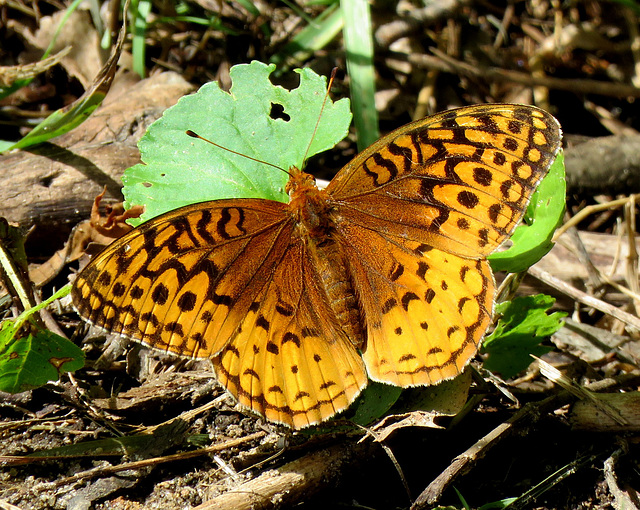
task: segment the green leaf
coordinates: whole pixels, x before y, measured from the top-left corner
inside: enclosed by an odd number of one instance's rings
[[[47,330],[36,331],[25,337],[14,339],[25,323],[33,314],[49,305],[54,301],[69,294],[71,286],[67,285],[58,291],[52,296],[36,306],[26,310],[13,320],[4,320],[0,326],[0,391],[16,393],[39,387],[49,381],[58,379],[61,373],[74,371],[84,366],[84,355],[81,349],[67,339]]]
[[[309,69],[296,70],[300,76],[300,87],[290,91],[272,84],[269,78],[276,66],[253,62],[232,67],[230,73],[233,84],[230,93],[223,92],[215,82],[205,85],[196,93],[183,98],[150,127],[139,143],[143,163],[128,169],[123,177],[126,206],[143,205],[147,208],[141,218],[130,223],[136,225],[160,214],[188,204],[223,198],[263,198],[285,202],[289,200],[283,189],[289,177],[286,173],[263,163],[250,160],[242,155],[261,160],[286,170],[293,166],[302,167],[307,149],[309,156],[331,148],[346,135],[351,119],[348,100],[343,99],[334,103],[328,98],[323,109],[326,92],[326,78],[319,76]],[[186,130],[191,130],[206,138],[239,154],[235,154],[186,135]],[[272,119],[271,112],[275,105],[279,105],[284,112]]]
[[[490,255],[489,260],[494,271],[505,271],[513,273],[522,272],[537,262],[553,248],[552,238],[555,230],[562,220],[565,208],[566,196],[566,184],[563,153],[560,151],[550,169],[549,173],[542,181],[533,195],[522,224],[515,231],[511,238],[512,246],[507,250]]]
[[[479,506],[477,510],[499,510],[507,508],[514,502],[518,499],[514,497],[512,498],[507,498],[484,504],[485,505]]]
[[[369,383],[358,398],[350,408],[349,413],[353,412],[352,421],[361,425],[366,426],[385,415],[394,404],[400,396],[402,392],[402,388],[369,380]]]
[[[505,378],[510,378],[527,368],[532,361],[530,354],[540,356],[553,349],[538,344],[562,327],[563,323],[560,319],[567,315],[561,312],[547,313],[556,300],[552,297],[540,294],[535,296],[519,297],[512,301],[501,303],[496,306],[496,312],[500,317],[496,329],[484,340],[483,349],[488,355],[483,367],[493,372],[498,372]]]
[[[72,372],[84,366],[84,355],[81,349],[68,340],[50,331],[40,331],[12,342],[7,342],[6,336],[13,336],[14,330],[13,323],[5,322],[0,333],[0,391],[15,393],[26,391],[43,385],[49,381],[58,380],[60,375],[65,372]]]

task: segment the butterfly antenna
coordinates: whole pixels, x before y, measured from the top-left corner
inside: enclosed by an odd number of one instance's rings
[[[307,159],[307,157],[319,126],[326,103],[329,97],[331,88],[334,80],[337,73],[338,68],[334,67],[331,73],[327,89],[316,124],[315,126],[304,156],[303,161],[304,163]]]
[[[262,164],[270,166],[284,172],[291,177],[291,173],[288,171],[274,164],[258,159],[252,157],[235,151],[214,142],[199,135],[191,130],[187,130],[186,133],[188,136],[202,140],[215,146],[226,151],[253,161]]]

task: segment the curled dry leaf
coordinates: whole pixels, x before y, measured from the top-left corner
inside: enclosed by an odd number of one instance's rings
[[[143,213],[144,209],[142,206],[134,206],[125,211],[122,203],[106,206],[107,216],[105,217],[101,216],[99,208],[102,199],[106,192],[106,187],[95,199],[92,207],[90,223],[96,233],[109,239],[105,244],[109,244],[110,240],[120,237],[133,228],[124,221],[130,218],[137,218]]]
[[[135,206],[125,211],[122,204],[107,205],[107,216],[101,216],[99,208],[102,199],[106,193],[106,189],[94,199],[91,214],[91,219],[81,222],[73,229],[65,246],[42,264],[30,266],[29,271],[30,279],[38,288],[53,279],[67,263],[77,260],[87,252],[88,246],[92,243],[104,246],[133,228],[125,223],[126,219],[140,216],[143,211],[143,207]]]

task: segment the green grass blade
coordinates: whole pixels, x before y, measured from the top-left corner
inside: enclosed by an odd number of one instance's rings
[[[329,8],[320,15],[314,22],[303,29],[278,53],[271,58],[270,62],[277,65],[276,76],[281,74],[293,66],[304,60],[313,52],[323,48],[339,34],[343,27],[343,21],[342,10],[336,5]]]
[[[370,8],[367,0],[342,0],[341,4],[344,20],[344,38],[347,60],[347,69],[350,76],[352,108],[357,135],[358,149],[363,150],[377,140],[380,136],[378,126],[378,118],[375,106],[375,71],[373,65],[373,40]]]
[[[151,2],[147,0],[133,0],[131,7],[131,11],[134,17],[132,29],[132,44],[133,66],[134,71],[143,79],[146,74],[146,45],[145,38],[147,27],[147,19],[151,10]]]

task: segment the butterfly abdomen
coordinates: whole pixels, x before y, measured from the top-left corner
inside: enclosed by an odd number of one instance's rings
[[[322,243],[313,245],[309,251],[309,255],[314,258],[313,263],[317,269],[329,304],[341,328],[357,348],[362,348],[364,341],[364,332],[361,314],[361,307],[352,282],[348,262],[339,242],[330,236],[324,238]]]
[[[332,214],[333,204],[326,191],[317,189],[313,178],[306,173],[294,173],[287,187],[291,198],[287,208],[296,226],[297,233],[305,242],[307,256],[311,258],[310,267],[316,267],[324,293],[339,325],[356,347],[360,348],[364,342],[364,331],[360,305],[351,278],[347,256],[336,234],[335,220]]]

